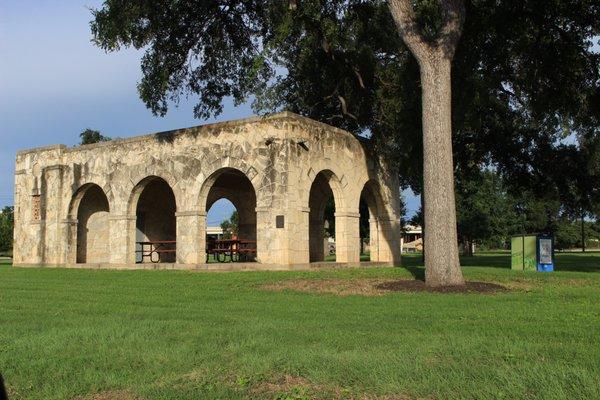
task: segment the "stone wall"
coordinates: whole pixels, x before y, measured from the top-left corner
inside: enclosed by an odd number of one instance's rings
[[[109,260],[109,205],[105,195],[100,187],[93,185],[83,194],[77,216],[77,263],[107,263]]]
[[[72,148],[61,145],[18,152],[16,160],[15,193],[15,239],[14,264],[19,265],[74,265],[82,261],[82,233],[85,226],[107,233],[108,240],[90,247],[89,236],[86,240],[86,263],[107,263],[115,267],[136,265],[136,243],[139,239],[138,208],[151,205],[169,218],[156,223],[169,234],[159,236],[176,237],[177,253],[173,262],[184,267],[204,263],[206,211],[218,198],[226,197],[238,207],[244,235],[255,235],[257,242],[257,261],[271,265],[295,265],[308,263],[310,259],[309,245],[311,210],[311,188],[318,175],[326,177],[326,186],[321,190],[333,195],[335,207],[337,261],[352,264],[359,263],[359,202],[365,185],[369,185],[371,233],[378,238],[371,245],[371,252],[377,254],[378,261],[399,264],[399,186],[396,174],[389,174],[378,160],[369,157],[361,142],[350,133],[286,112],[267,117],[238,120]],[[109,212],[90,219],[98,207],[85,198],[91,187],[105,195]],[[144,192],[149,182],[157,179],[164,182],[162,189],[147,197]]]

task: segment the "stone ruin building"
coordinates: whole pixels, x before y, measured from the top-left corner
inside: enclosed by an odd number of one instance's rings
[[[15,197],[14,265],[123,268],[240,269],[289,269],[321,266],[324,260],[324,215],[326,203],[333,197],[335,208],[336,266],[360,266],[359,205],[361,201],[368,206],[370,264],[398,265],[400,261],[400,243],[399,184],[396,174],[387,172],[382,161],[370,155],[363,142],[350,133],[289,112],[284,112],[266,117],[256,117],[70,148],[64,144],[22,151],[16,155]],[[219,264],[207,262],[206,215],[212,204],[223,197],[231,201],[239,212],[239,237],[255,244],[251,254],[253,262]],[[149,258],[140,257],[140,243],[170,243],[169,250]]]

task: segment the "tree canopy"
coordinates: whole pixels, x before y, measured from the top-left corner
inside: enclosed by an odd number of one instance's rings
[[[261,0],[201,1],[144,1],[106,0],[101,8],[93,10],[92,31],[94,43],[108,52],[131,46],[146,51],[141,63],[143,76],[138,86],[140,97],[154,114],[163,115],[184,96],[196,96],[195,117],[206,118],[221,113],[223,99],[232,97],[237,105],[252,98],[254,110],[261,113],[287,109],[370,138],[370,144],[396,168],[403,184],[419,194],[422,190],[422,141],[420,67],[398,33],[386,0],[344,0],[268,1]],[[600,4],[593,0],[471,0],[465,2],[465,19],[452,64],[452,135],[456,177],[460,190],[469,190],[469,182],[480,182],[482,171],[493,168],[503,180],[505,191],[515,198],[516,212],[530,225],[551,227],[561,213],[596,215],[600,186],[600,56],[597,45],[600,32]],[[433,41],[441,32],[440,2],[433,0],[414,0],[419,33]],[[459,204],[466,212],[476,212],[483,203]]]
[[[101,142],[110,141],[112,138],[104,136],[99,131],[90,129],[91,128],[87,128],[82,131],[79,135],[81,139],[80,145],[92,144]]]
[[[111,51],[130,46],[145,50],[142,65],[143,77],[138,86],[140,97],[156,115],[165,115],[170,104],[189,94],[199,96],[194,114],[202,119],[222,112],[222,100],[230,96],[238,103],[254,98],[253,105],[258,112],[267,112],[284,108],[357,133],[370,135],[373,143],[394,160],[404,182],[420,193],[421,187],[421,134],[419,73],[417,64],[399,36],[385,1],[342,0],[289,2],[272,2],[256,0],[219,2],[189,1],[183,2],[106,0],[102,8],[93,11],[92,31],[95,43],[103,49]],[[496,164],[509,182],[530,186],[544,180],[545,170],[563,139],[572,134],[588,137],[597,135],[600,117],[599,56],[593,49],[593,41],[600,32],[600,7],[596,1],[556,0],[550,3],[537,0],[515,1],[473,0],[467,2],[463,34],[454,58],[452,86],[454,149],[458,172],[469,171],[483,164]],[[423,28],[435,34],[436,24],[435,1],[416,1]]]
[[[13,240],[14,218],[14,207],[5,206],[0,212],[0,251],[3,252],[11,251],[13,247]]]
[[[86,128],[78,135],[81,139],[80,145],[98,143],[103,142],[107,142],[111,140],[108,136],[103,136],[100,132],[90,128]]]
[[[467,245],[476,242],[494,248],[500,248],[511,234],[518,233],[520,229],[519,220],[510,197],[507,192],[504,184],[498,174],[492,171],[483,171],[477,178],[473,178],[466,181],[459,181],[457,187],[457,213],[459,240]]]
[[[239,215],[237,210],[234,210],[231,215],[230,218],[221,222],[220,226],[223,231],[223,236],[226,238],[231,238],[238,235],[239,229]]]

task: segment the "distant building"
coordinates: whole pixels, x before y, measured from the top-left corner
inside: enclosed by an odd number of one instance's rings
[[[423,237],[422,230],[421,226],[406,225],[402,235],[401,242],[401,252],[419,252],[423,250]]]
[[[212,238],[217,240],[221,238],[223,235],[223,230],[221,227],[217,226],[208,226],[206,229],[206,234],[208,238]]]

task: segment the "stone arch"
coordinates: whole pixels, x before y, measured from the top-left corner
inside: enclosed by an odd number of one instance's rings
[[[368,208],[369,214],[376,217],[384,214],[386,209],[385,204],[382,193],[380,184],[377,180],[373,179],[369,179],[363,184],[361,189],[359,201],[364,201]]]
[[[135,239],[135,259],[137,263],[161,260],[159,262],[175,262],[177,255],[173,252],[164,252],[155,254],[154,258],[142,256],[142,251],[149,250],[151,245],[142,245],[141,242],[175,242],[177,238],[176,219],[177,203],[175,193],[172,186],[162,177],[152,175],[144,178],[132,189],[128,204],[128,211],[135,223],[130,225],[129,237]],[[175,250],[176,246],[171,243],[160,245],[160,251]]]
[[[310,187],[307,204],[309,211],[308,238],[309,236],[309,258],[310,262],[315,262],[324,261],[326,251],[324,242],[325,222],[325,210],[329,201],[333,199],[335,212],[334,216],[335,220],[335,233],[336,241],[345,233],[341,228],[343,225],[339,223],[338,216],[340,210],[344,210],[346,205],[343,189],[340,180],[334,172],[328,169],[325,169],[315,174]]]
[[[66,206],[66,211],[64,207],[63,210],[65,216],[66,214],[68,220],[76,220],[78,208],[82,199],[86,192],[90,187],[96,186],[100,188],[103,192],[107,199],[110,206],[111,213],[114,208],[114,198],[112,195],[112,191],[109,185],[105,184],[101,180],[97,181],[93,181],[86,181],[86,183],[80,185],[74,190],[70,200]]]
[[[383,201],[379,182],[373,179],[369,179],[362,187],[359,200],[359,212],[360,214],[359,223],[362,227],[365,221],[368,227],[367,232],[360,232],[361,248],[362,250],[362,243],[365,238],[365,233],[368,234],[369,242],[369,261],[381,261],[380,243],[384,239],[381,234],[380,224],[383,219],[383,215],[385,211],[385,205]],[[361,204],[362,202],[366,207],[367,215],[363,215],[364,210]]]
[[[299,196],[301,200],[300,203],[308,206],[310,194],[310,190],[315,179],[319,173],[325,174],[335,194],[336,200],[336,210],[346,210],[348,203],[347,189],[348,182],[345,174],[335,166],[322,162],[314,162],[307,169],[303,169],[300,173],[300,181],[305,183],[299,187],[300,192]]]
[[[206,165],[203,169],[203,173],[196,180],[192,193],[198,193],[196,208],[202,212],[206,211],[205,207],[208,193],[215,181],[219,176],[220,172],[227,169],[236,170],[243,174],[251,184],[257,199],[257,205],[262,205],[261,199],[265,196],[261,196],[262,191],[257,187],[258,177],[258,170],[242,159],[234,157],[223,157],[205,160]]]
[[[189,255],[189,259],[193,259],[200,263],[204,262],[206,258],[204,257],[206,246],[206,213],[212,202],[207,209],[208,194],[222,171],[229,169],[238,171],[248,179],[255,195],[257,208],[264,203],[263,198],[267,197],[267,190],[259,190],[258,183],[260,180],[260,174],[256,168],[251,164],[237,157],[215,157],[211,155],[207,155],[199,160],[202,165],[202,170],[191,183],[189,181],[189,187],[187,191],[190,195],[186,197],[189,201],[186,205],[187,209],[183,211],[191,216],[187,219],[194,219],[189,223],[194,225],[193,232],[187,241],[193,241],[193,244],[189,246],[197,256]],[[260,247],[262,242],[257,237],[257,245],[258,249],[257,253],[261,253]],[[255,230],[255,235],[259,237],[259,232]],[[255,208],[252,212],[256,212]],[[258,216],[254,217],[258,220]],[[257,221],[256,225],[260,225]]]
[[[104,263],[109,261],[109,234],[110,228],[109,224],[110,204],[105,192],[100,186],[94,183],[86,183],[79,188],[74,194],[71,200],[69,208],[69,219],[76,222],[76,229],[71,231],[71,235],[75,237],[70,241],[75,244],[74,248],[75,252],[74,257],[76,263]]]
[[[370,261],[375,262],[383,262],[391,264],[395,264],[400,262],[400,258],[399,254],[400,248],[400,221],[396,209],[395,198],[399,199],[400,193],[390,198],[391,194],[386,192],[389,186],[383,186],[378,179],[370,178],[363,185],[360,194],[360,201],[365,202],[368,209],[370,245]]]
[[[217,170],[210,175],[205,181],[199,194],[199,201],[201,205],[201,212],[206,213],[217,200],[224,198],[232,202],[238,212],[239,221],[238,230],[238,238],[251,241],[257,241],[257,200],[255,188],[247,175],[238,169],[229,167],[225,167]],[[205,236],[205,225],[201,229],[201,235]]]
[[[128,215],[134,216],[137,202],[141,193],[147,184],[154,179],[159,179],[165,182],[172,190],[176,200],[176,203],[179,204],[180,195],[179,190],[178,180],[171,174],[167,171],[160,168],[147,168],[130,179],[131,184],[129,192],[125,193],[122,200],[126,200],[124,203]]]

